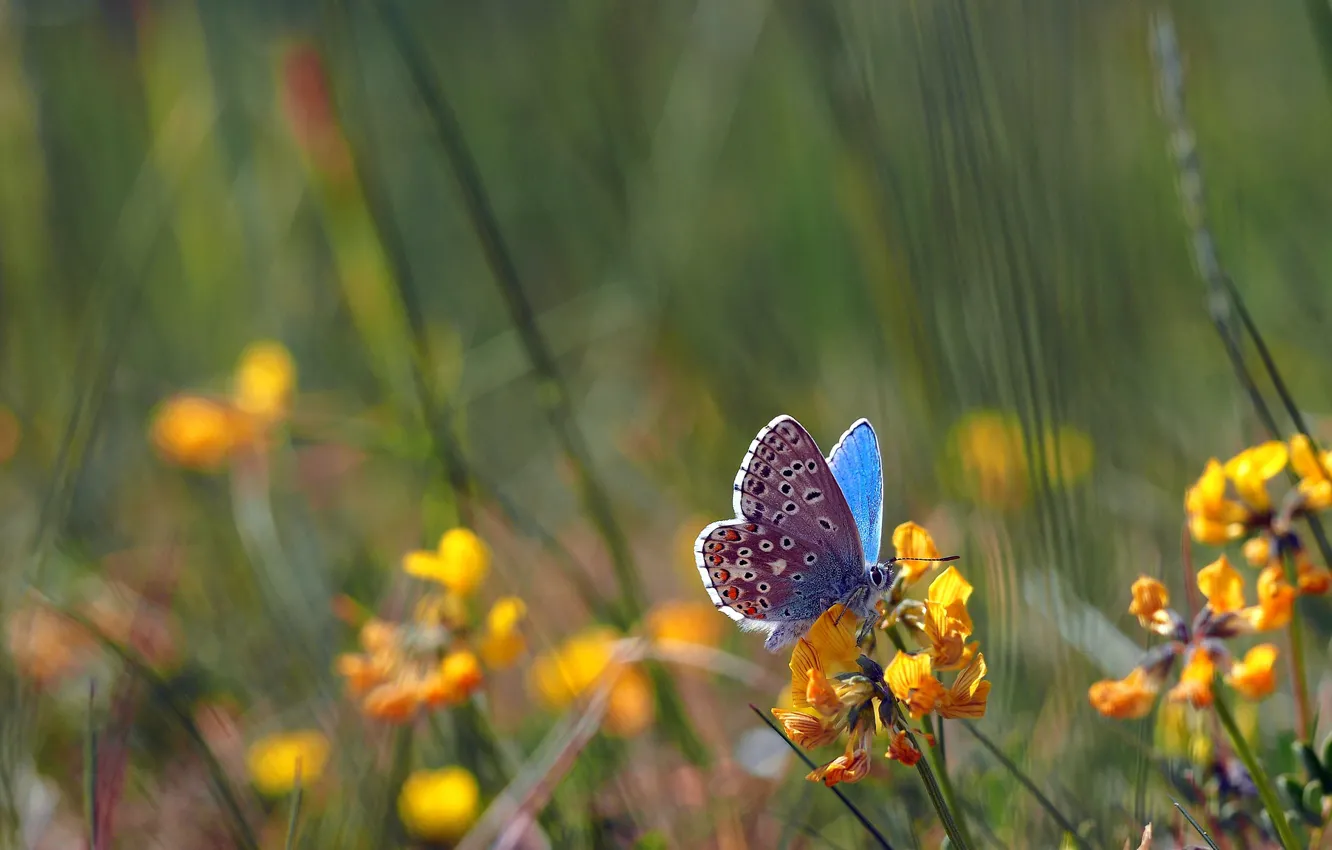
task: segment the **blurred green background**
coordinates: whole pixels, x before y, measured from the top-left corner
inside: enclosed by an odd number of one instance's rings
[[[971,604],[994,684],[984,728],[1103,847],[1171,810],[1160,777],[1142,778],[1140,747],[1151,731],[1099,719],[1086,702],[1089,681],[1127,673],[1145,639],[1125,610],[1128,582],[1145,571],[1181,592],[1182,495],[1209,456],[1226,457],[1263,436],[1214,330],[1180,206],[1149,48],[1150,15],[1167,8],[1175,20],[1218,250],[1318,436],[1328,438],[1327,324],[1332,306],[1332,31],[1323,2],[900,2],[336,2],[8,0],[0,6],[0,401],[12,416],[0,495],[6,609],[33,592],[72,601],[99,577],[143,587],[173,552],[171,604],[191,696],[233,700],[246,737],[320,717],[340,698],[331,658],[352,639],[329,605],[342,592],[373,608],[387,594],[398,557],[464,520],[494,547],[493,591],[526,597],[537,650],[599,616],[624,626],[664,599],[703,600],[690,555],[696,530],[730,513],[730,481],[752,435],[778,412],[797,416],[826,448],[858,416],[874,422],[885,454],[885,522],[922,522],[978,588]],[[691,679],[683,701],[704,734],[708,768],[691,768],[668,732],[586,755],[566,793],[613,813],[555,846],[701,846],[858,846],[866,839],[834,799],[788,764],[783,780],[744,778],[732,746],[757,725],[747,704],[772,705],[786,663],[729,628],[724,646],[771,673],[761,688]],[[162,463],[147,436],[155,407],[175,391],[221,392],[242,349],[257,338],[281,340],[299,367],[299,395],[263,495]],[[53,822],[77,816],[87,680],[40,695],[8,679],[3,764],[10,777],[47,776],[59,797]],[[1054,846],[1059,830],[974,741],[955,735],[948,756],[974,811],[1006,846]],[[931,815],[911,773],[900,768],[850,791],[899,843]],[[494,722],[519,758],[550,724],[530,711],[520,674],[501,674]],[[160,801],[179,740],[142,755],[136,795]],[[308,846],[374,846],[336,818],[313,810]],[[1311,688],[1326,695],[1327,603],[1312,600]],[[1282,761],[1290,698],[1278,693],[1258,716],[1265,745]],[[375,758],[360,729],[343,728],[337,746],[352,776]],[[413,75],[430,80],[457,120],[444,139]],[[618,558],[600,535],[599,493],[627,545]],[[689,768],[703,802],[659,793]],[[474,158],[475,182],[458,181],[450,138]],[[608,606],[587,612],[574,573]],[[217,818],[204,793],[183,820]],[[502,243],[476,226],[489,209]]]

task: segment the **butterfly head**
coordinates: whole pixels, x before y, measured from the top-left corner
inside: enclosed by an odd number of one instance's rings
[[[865,569],[866,579],[871,588],[877,591],[881,591],[888,587],[893,577],[893,572],[891,568],[891,562],[886,562],[882,564],[873,564],[867,565]]]

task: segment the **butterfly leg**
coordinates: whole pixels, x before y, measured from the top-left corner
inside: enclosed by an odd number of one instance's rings
[[[789,645],[796,642],[799,638],[805,635],[813,624],[813,620],[783,621],[770,633],[765,641],[765,648],[771,652],[777,652]]]

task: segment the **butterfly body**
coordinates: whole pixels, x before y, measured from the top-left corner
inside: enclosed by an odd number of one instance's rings
[[[765,645],[773,652],[797,640],[827,608],[840,601],[861,618],[868,616],[877,594],[892,578],[878,558],[881,537],[882,471],[876,436],[868,421],[860,420],[847,431],[826,460],[808,432],[793,418],[780,415],[763,428],[748,449],[734,483],[735,518],[714,522],[702,530],[695,545],[696,562],[707,591],[716,606],[745,629],[769,633]]]

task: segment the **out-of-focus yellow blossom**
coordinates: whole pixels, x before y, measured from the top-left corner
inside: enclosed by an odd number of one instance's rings
[[[285,418],[296,380],[296,366],[290,353],[282,344],[272,341],[262,341],[251,344],[243,351],[233,379],[233,400],[237,410],[254,417],[261,422],[268,423]]]
[[[637,665],[627,665],[619,670],[609,692],[606,715],[603,727],[608,734],[624,738],[631,738],[643,733],[655,720],[654,694],[651,682],[646,673]]]
[[[966,414],[951,429],[948,441],[948,456],[960,473],[962,488],[967,496],[978,503],[997,508],[1010,510],[1024,507],[1030,496],[1030,477],[1033,458],[1038,458],[1052,484],[1071,487],[1091,472],[1094,456],[1092,441],[1086,433],[1070,426],[1047,428],[1035,438],[1035,446],[1030,445],[1018,415],[1008,411],[982,410]]]
[[[480,585],[488,573],[490,562],[490,552],[484,541],[469,529],[459,527],[450,530],[442,536],[436,551],[416,551],[408,553],[403,560],[403,568],[408,574],[441,584],[459,596],[470,596]]]
[[[269,736],[257,741],[249,747],[246,760],[249,776],[256,789],[266,796],[283,796],[292,792],[298,782],[307,786],[321,775],[328,759],[330,748],[329,740],[320,732],[313,730],[303,730]]]
[[[517,597],[503,597],[495,602],[487,616],[484,636],[481,645],[481,655],[488,667],[498,669],[510,666],[526,651],[527,644],[520,627],[526,617],[527,609],[525,602]]]
[[[1271,510],[1271,502],[1266,483],[1281,472],[1289,457],[1284,443],[1272,441],[1245,450],[1222,465],[1216,458],[1209,459],[1201,477],[1186,493],[1185,504],[1190,530],[1195,540],[1211,545],[1220,545],[1237,540],[1267,521]],[[1233,489],[1237,497],[1231,497],[1228,491]]]
[[[1190,713],[1186,705],[1179,703],[1166,702],[1158,713],[1156,720],[1156,746],[1163,755],[1169,758],[1183,757],[1189,753],[1192,731],[1190,725]]]
[[[92,647],[89,635],[73,621],[40,603],[34,603],[18,609],[9,616],[6,625],[7,648],[19,672],[40,685],[51,685],[77,668]]]
[[[1225,678],[1226,683],[1249,699],[1258,700],[1270,695],[1275,689],[1276,684],[1274,667],[1278,654],[1277,648],[1271,644],[1260,644],[1250,649],[1242,660],[1234,663]]]
[[[1224,613],[1242,610],[1245,602],[1242,577],[1231,565],[1225,555],[1221,555],[1216,561],[1198,571],[1197,585],[1215,613]]]
[[[1150,629],[1163,625],[1169,600],[1168,591],[1160,581],[1146,576],[1140,576],[1131,587],[1132,601],[1129,608],[1129,613],[1136,616],[1143,627]]]
[[[1135,668],[1122,680],[1104,680],[1094,683],[1089,690],[1089,699],[1098,712],[1107,717],[1118,719],[1136,719],[1146,716],[1150,711],[1160,687],[1159,683],[1147,675],[1143,668]]]
[[[918,719],[934,710],[936,704],[945,692],[944,686],[931,673],[931,657],[925,653],[914,654],[898,652],[885,672],[885,680],[893,694],[904,705],[912,719]]]
[[[953,670],[965,667],[975,654],[977,643],[967,644],[966,640],[972,634],[973,624],[965,606],[974,589],[955,568],[950,566],[932,581],[927,593],[922,633],[928,642],[928,652],[935,670]]]
[[[480,661],[474,653],[465,649],[450,651],[441,662],[440,673],[442,696],[441,703],[454,703],[462,701],[479,687],[483,680],[483,675]]]
[[[1271,560],[1274,553],[1274,548],[1270,539],[1266,534],[1261,534],[1246,541],[1241,549],[1246,561],[1251,565],[1257,567],[1266,566]]]
[[[1278,629],[1287,626],[1293,617],[1294,602],[1297,595],[1296,589],[1290,585],[1286,579],[1284,571],[1279,564],[1274,564],[1260,571],[1257,583],[1258,604],[1244,609],[1241,613],[1255,631],[1261,632]]]
[[[475,822],[479,814],[480,788],[474,776],[462,767],[453,766],[435,770],[421,770],[412,772],[403,783],[398,800],[399,816],[408,833],[415,838],[433,841],[453,841],[463,836]]]
[[[214,398],[190,394],[179,394],[163,402],[154,414],[150,436],[160,455],[169,462],[198,471],[216,471],[226,464],[238,449],[257,445],[270,428],[286,416],[295,383],[295,366],[288,351],[279,343],[267,341],[252,344],[243,352],[233,379],[233,392],[229,398]]]
[[[0,463],[4,463],[11,459],[17,451],[21,439],[22,431],[18,418],[8,408],[0,407]]]
[[[156,410],[151,429],[152,442],[164,459],[183,467],[199,471],[213,471],[225,464],[238,444],[247,440],[252,433],[243,418],[225,403],[198,396],[178,395],[167,400]]]
[[[529,671],[529,685],[540,701],[550,708],[562,709],[603,682],[610,683],[604,728],[609,734],[629,737],[639,733],[655,720],[655,709],[650,680],[638,667],[616,661],[615,654],[620,635],[609,627],[595,627],[572,637],[560,646],[537,657]]]
[[[714,606],[706,602],[671,601],[656,606],[647,616],[647,632],[654,640],[664,643],[684,643],[715,647],[721,642],[724,621],[717,617]]]
[[[1281,473],[1288,462],[1289,453],[1285,444],[1279,441],[1270,441],[1245,450],[1225,463],[1224,474],[1233,484],[1240,498],[1252,512],[1271,511],[1272,503],[1267,488],[1267,482]]]
[[[1212,684],[1215,673],[1215,665],[1208,651],[1200,647],[1191,650],[1188,656],[1178,684],[1168,693],[1168,699],[1177,702],[1187,702],[1197,708],[1205,708],[1211,706],[1213,702]]]
[[[1296,553],[1297,584],[1299,593],[1305,595],[1322,595],[1327,593],[1332,586],[1332,572],[1327,567],[1316,565],[1311,559],[1306,551],[1302,550]]]

